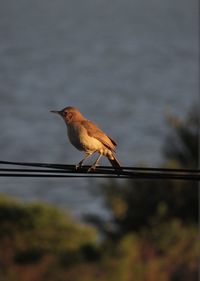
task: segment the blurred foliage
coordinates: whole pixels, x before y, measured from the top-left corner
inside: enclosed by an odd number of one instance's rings
[[[164,147],[164,156],[169,160],[174,161],[178,165],[187,168],[191,168],[197,169],[199,162],[199,131],[200,129],[199,116],[198,112],[199,110],[197,105],[194,105],[192,109],[187,116],[186,120],[181,120],[178,118],[168,114],[167,119],[169,124],[173,130],[167,138],[166,143]]]
[[[133,233],[125,236],[120,242],[119,248],[121,260],[120,265],[122,271],[120,280],[177,280],[194,280],[197,278],[198,264],[198,253],[199,247],[196,229],[193,225],[184,226],[180,220],[175,219],[166,223],[162,223],[158,225],[153,224],[151,230],[144,231],[139,235]]]
[[[92,215],[87,217],[88,220],[96,225],[104,235],[113,239],[119,239],[129,232],[136,231],[140,231],[145,227],[151,228],[151,221],[158,217],[160,221],[169,220],[175,217],[180,219],[185,222],[194,223],[198,223],[198,183],[194,181],[162,180],[131,180],[122,181],[111,181],[106,183],[102,188],[102,192],[105,199],[106,206],[111,213],[112,219],[109,224],[98,217]],[[164,146],[164,153],[167,157],[167,162],[162,166],[168,168],[189,168],[193,169],[197,168],[198,158],[199,153],[198,146],[198,111],[193,109],[185,121],[182,121],[172,116],[167,116],[173,129]]]
[[[192,223],[198,223],[198,185],[196,182],[176,181],[155,181],[129,180],[124,182],[120,182],[113,181],[104,185],[103,190],[106,205],[112,214],[112,218],[110,222],[104,221],[100,217],[92,216],[87,216],[88,220],[96,225],[104,235],[113,239],[118,239],[130,232],[135,231],[140,231],[145,227],[151,228],[152,220],[157,219],[161,221],[171,219],[175,217],[180,219],[185,222]]]
[[[64,255],[68,255],[70,258],[70,264],[80,259],[80,253],[82,254],[81,258],[87,260],[87,252],[85,251],[86,247],[95,248],[97,237],[95,229],[80,223],[75,223],[73,219],[63,211],[46,204],[33,203],[29,204],[21,203],[16,200],[4,196],[0,196],[0,269],[0,273],[6,270],[14,264],[24,266],[30,264],[38,263],[44,260],[48,257],[51,260],[61,260]]]
[[[67,213],[49,205],[36,203],[26,204],[4,196],[0,196],[0,281],[109,281],[194,281],[198,279],[198,258],[200,246],[198,234],[198,186],[196,182],[178,181],[165,180],[165,181],[120,180],[107,182],[101,189],[107,207],[111,215],[110,221],[91,215],[86,218],[100,230],[100,237],[93,227],[76,222]],[[185,122],[173,117],[168,118],[172,127],[172,131],[166,142],[164,151],[167,161],[163,166],[173,168],[197,168],[198,158],[198,130],[197,111],[193,111]]]
[[[152,223],[152,227],[151,231],[147,230],[143,230],[140,234],[133,232],[125,236],[116,243],[112,243],[108,241],[104,241],[98,249],[99,253],[98,259],[90,260],[76,256],[66,255],[66,258],[72,259],[73,264],[63,263],[51,256],[47,256],[36,263],[30,263],[25,265],[21,264],[12,264],[3,271],[1,271],[1,276],[7,277],[7,279],[0,276],[0,280],[19,281],[73,281],[133,281],[155,281],[159,280],[164,281],[180,281],[197,280],[198,272],[198,264],[199,242],[197,238],[197,230],[195,225],[184,225],[178,218],[170,221],[159,224]]]

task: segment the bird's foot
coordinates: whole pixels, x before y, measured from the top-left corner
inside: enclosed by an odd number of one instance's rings
[[[82,165],[83,164],[79,163],[75,166],[76,171],[79,171],[81,169]]]

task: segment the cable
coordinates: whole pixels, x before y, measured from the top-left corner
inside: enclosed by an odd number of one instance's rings
[[[0,165],[13,166],[25,166],[30,168],[0,168],[0,177],[21,177],[60,178],[101,178],[138,179],[156,179],[181,180],[185,180],[200,181],[200,170],[188,169],[170,169],[160,168],[126,167],[122,167],[122,171],[117,174],[112,166],[100,166],[96,168],[96,170],[88,173],[87,171],[90,166],[84,166],[77,170],[75,165],[54,164],[46,163],[34,163],[18,162],[0,161]]]
[[[18,162],[4,161],[0,161],[0,166],[1,164],[6,165],[10,165],[25,166],[36,167],[47,168],[62,169],[66,170],[67,169],[73,170],[75,169],[75,165],[63,164],[42,163],[30,162]],[[173,172],[180,172],[195,173],[200,173],[200,169],[180,169],[166,168],[162,168],[142,167],[138,167],[122,166],[121,168],[124,170],[129,170],[138,171],[136,170],[145,171],[154,171]],[[98,166],[97,169],[100,170],[106,169],[107,170],[113,170],[113,167],[111,166]],[[84,166],[82,167],[87,169],[91,166]]]

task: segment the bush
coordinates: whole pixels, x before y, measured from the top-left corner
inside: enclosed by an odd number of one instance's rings
[[[95,245],[96,241],[96,232],[93,228],[80,223],[77,223],[67,214],[55,207],[45,204],[34,203],[30,204],[21,203],[8,197],[0,196],[0,248],[1,254],[0,258],[3,264],[7,259],[7,263],[11,263],[14,261],[18,263],[27,263],[36,262],[46,255],[58,256],[65,251],[74,252],[81,251],[82,248],[87,245]]]

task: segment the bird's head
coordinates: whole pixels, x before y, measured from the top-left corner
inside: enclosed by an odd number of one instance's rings
[[[64,120],[66,123],[67,124],[71,123],[73,121],[79,121],[83,119],[84,118],[83,116],[77,108],[69,106],[70,107],[65,107],[65,108],[59,111],[56,111],[54,110],[50,112],[54,113],[59,114]]]

